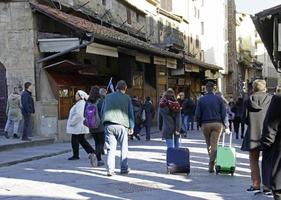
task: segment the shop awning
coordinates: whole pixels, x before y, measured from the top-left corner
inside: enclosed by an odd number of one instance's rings
[[[167,66],[166,64],[167,68],[176,69],[177,69],[177,60],[176,59],[168,58],[167,59]]]
[[[256,14],[256,15],[252,17],[252,19],[255,25],[256,29],[259,34],[261,39],[265,46],[273,64],[277,70],[281,71],[281,25],[280,21],[281,17],[280,15],[281,11],[281,5],[278,5],[278,6],[268,9]]]
[[[204,62],[192,57],[185,55],[185,62],[188,63],[194,64],[193,66],[192,64],[192,68],[196,68],[195,67],[194,65],[196,65],[203,68],[217,71],[222,70],[224,69],[220,67],[219,66],[207,63]],[[198,70],[196,69],[195,71],[197,72]],[[192,70],[193,72],[193,69]]]
[[[32,8],[37,11],[49,17],[70,27],[87,33],[92,33],[94,38],[116,46],[121,46],[126,47],[144,52],[149,52],[153,54],[173,58],[178,59],[182,59],[183,57],[182,55],[171,52],[155,46],[148,43],[132,36],[120,32],[111,28],[106,27],[89,21],[85,19],[72,15],[66,13],[57,9],[41,4],[36,1],[30,2]]]
[[[138,53],[136,55],[136,61],[144,63],[150,63],[150,56],[144,54]]]
[[[153,64],[158,65],[166,66],[166,58],[157,56],[154,56],[153,59]]]
[[[99,55],[114,57],[118,57],[118,52],[117,48],[106,45],[104,45],[96,43],[91,43],[93,44],[88,45],[86,49],[86,53],[89,53]]]
[[[79,38],[48,38],[46,39],[38,39],[39,44],[39,48],[40,52],[61,52],[71,48],[79,45],[80,43],[80,42]],[[79,51],[79,49],[77,49],[73,51]]]

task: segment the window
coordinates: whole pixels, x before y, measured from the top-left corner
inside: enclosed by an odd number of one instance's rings
[[[204,22],[201,22],[201,34],[204,35]]]
[[[193,41],[193,38],[191,34],[190,38],[190,42],[192,45]]]
[[[126,8],[127,14],[127,22],[128,24],[132,24],[131,17],[131,10],[128,8]]]
[[[199,43],[199,37],[200,36],[196,35],[196,48],[199,48],[200,44]]]
[[[195,19],[197,15],[197,9],[198,8],[194,7],[194,15]]]
[[[201,7],[205,6],[204,5],[204,0],[202,0],[201,3]]]
[[[140,18],[140,17],[138,13],[136,13],[136,20],[139,24]]]
[[[172,0],[161,0],[160,4],[161,8],[169,12],[172,12]]]
[[[197,14],[199,16],[197,16],[199,20],[200,16],[200,10],[198,9]]]
[[[149,18],[149,26],[150,32],[149,30],[150,36],[154,35],[154,20],[152,16],[150,17]]]
[[[106,2],[107,4],[106,0],[102,0],[102,5],[106,6]]]

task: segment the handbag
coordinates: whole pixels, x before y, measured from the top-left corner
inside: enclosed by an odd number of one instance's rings
[[[142,113],[141,118],[143,122],[146,120],[146,113],[144,109],[143,109]]]

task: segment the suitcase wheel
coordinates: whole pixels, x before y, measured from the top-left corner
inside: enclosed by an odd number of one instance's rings
[[[167,166],[167,174],[171,174],[171,172],[169,168]]]
[[[217,176],[220,172],[221,167],[219,166],[217,166],[215,167],[216,171]]]

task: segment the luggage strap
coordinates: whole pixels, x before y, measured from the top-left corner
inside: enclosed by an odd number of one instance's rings
[[[224,131],[223,133],[222,146],[223,148],[225,145],[225,137],[226,133]],[[232,132],[231,131],[229,135],[230,135],[229,147],[232,147]]]

